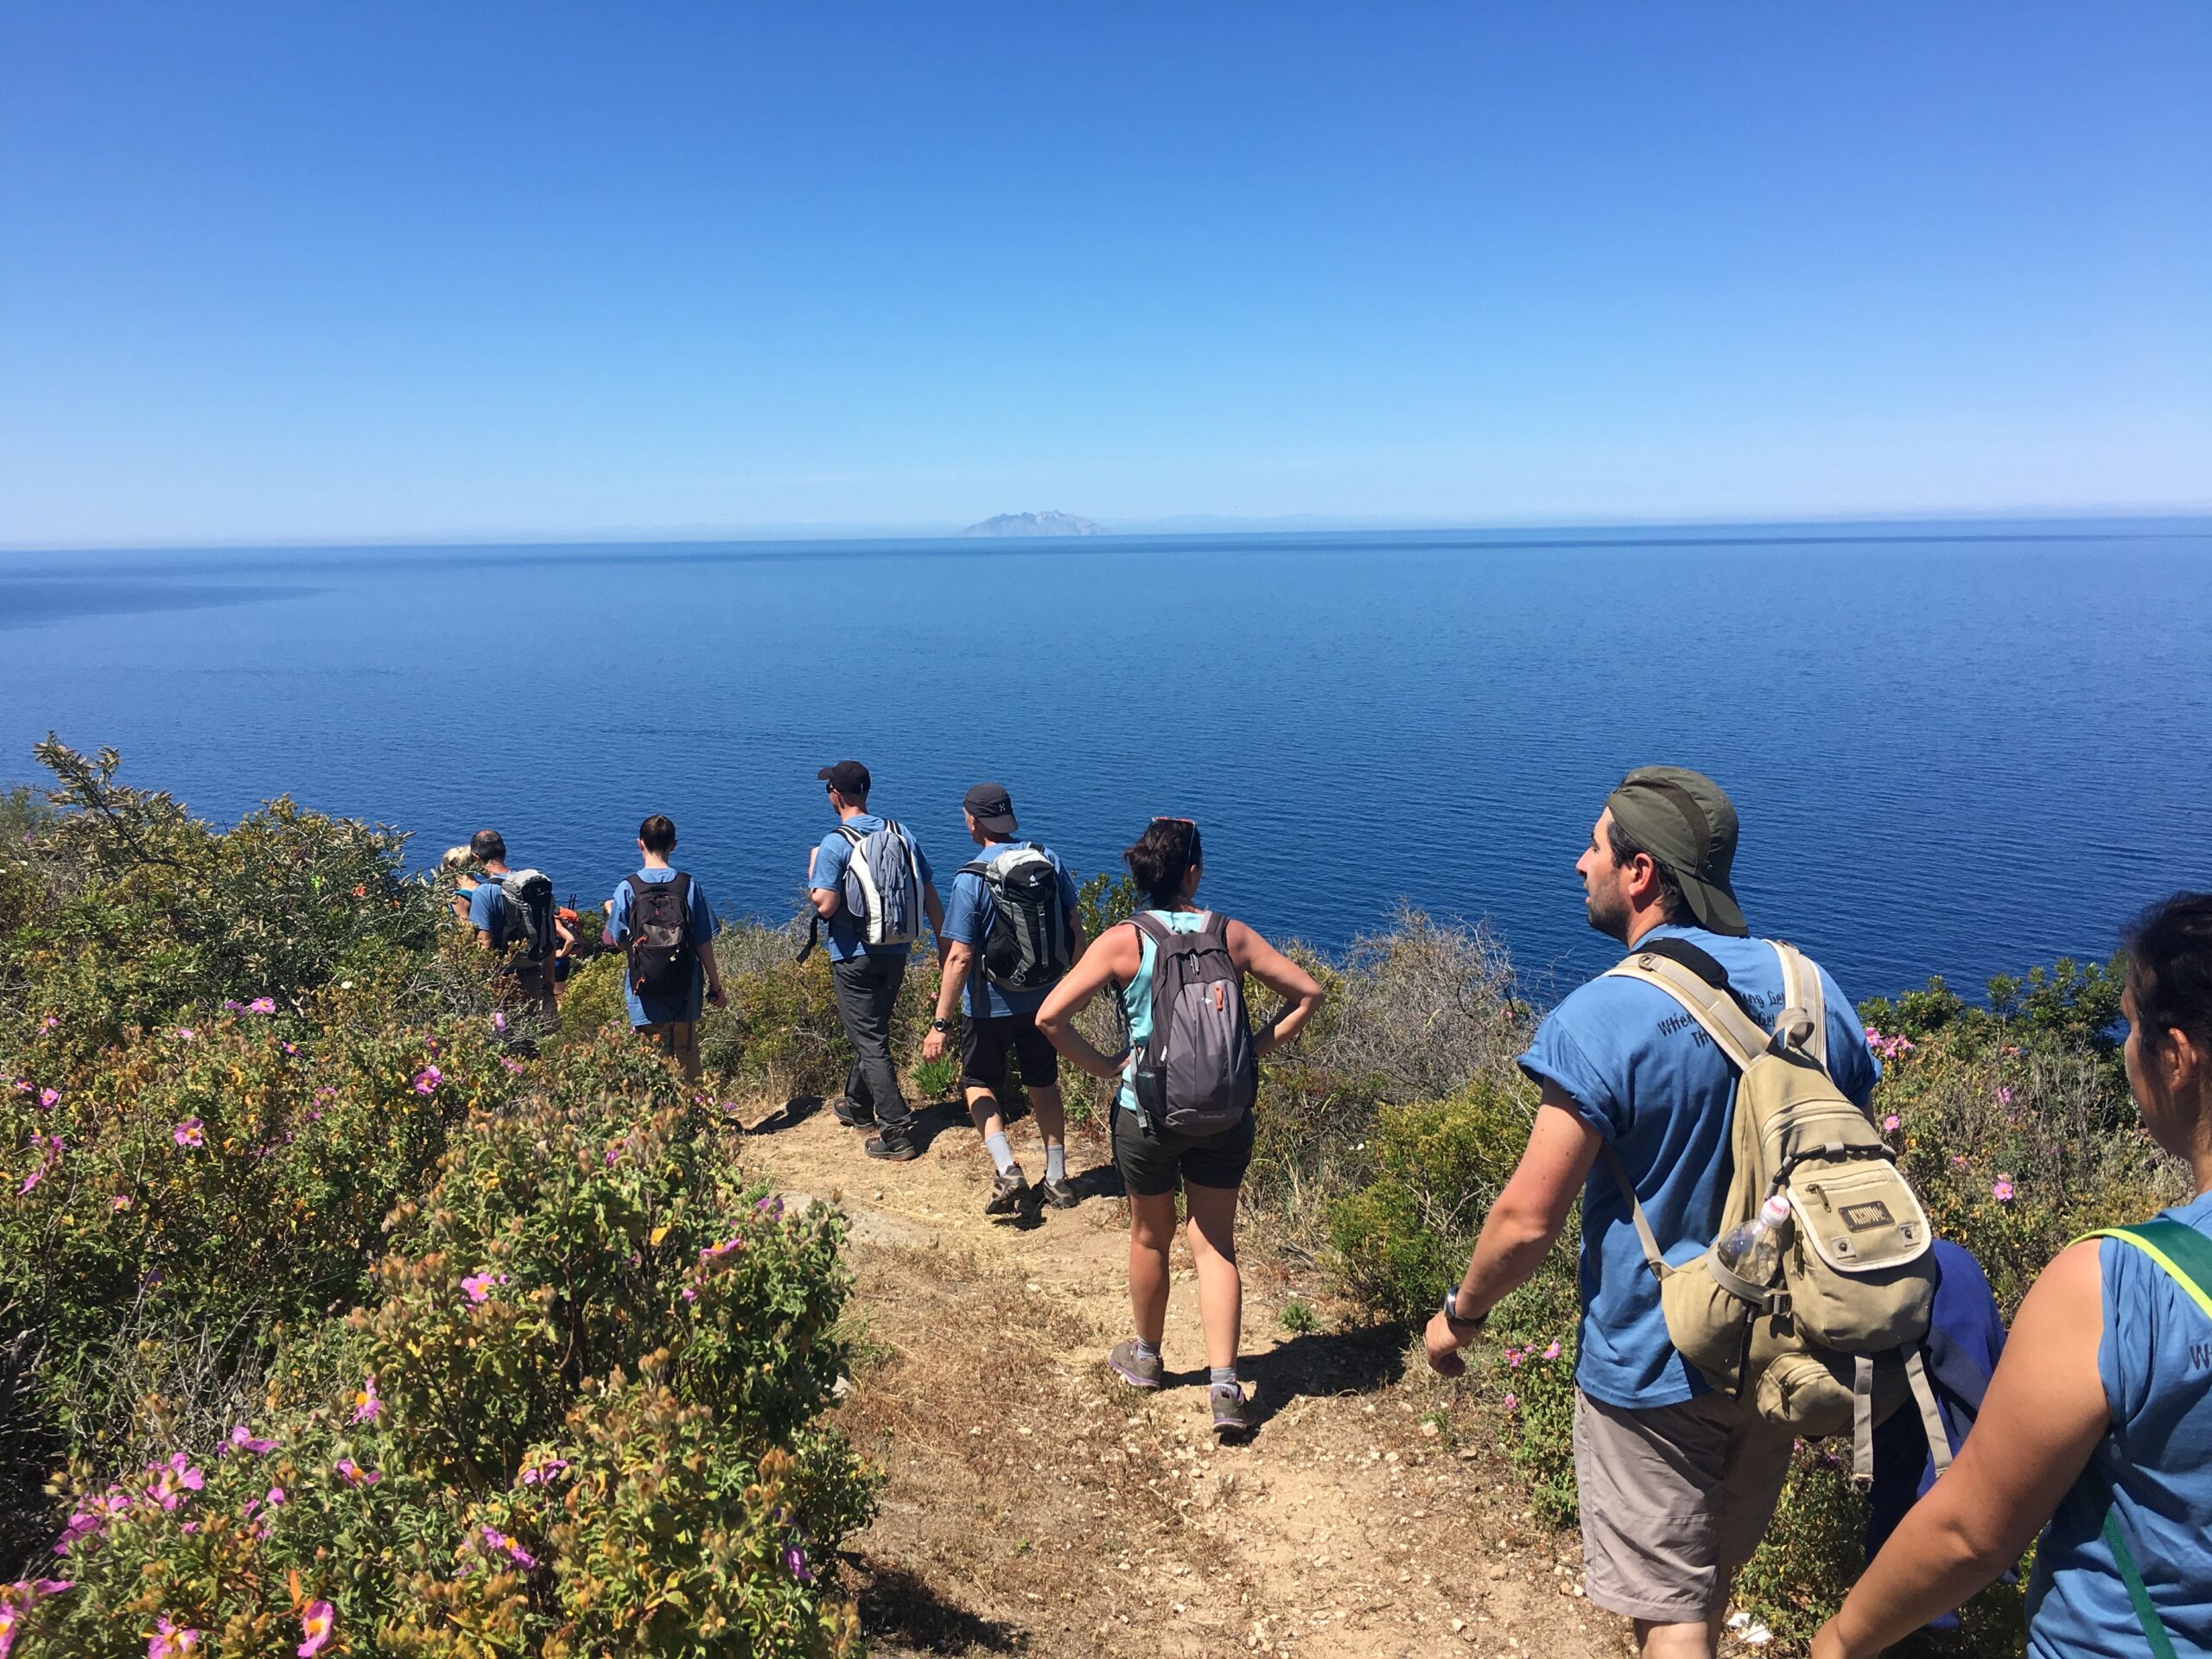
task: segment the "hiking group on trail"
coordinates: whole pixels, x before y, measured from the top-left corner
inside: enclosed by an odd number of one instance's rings
[[[1732,886],[1738,817],[1719,785],[1683,767],[1633,770],[1605,801],[1576,864],[1588,922],[1629,953],[1547,1015],[1518,1061],[1539,1092],[1526,1147],[1422,1336],[1429,1364],[1455,1376],[1495,1306],[1532,1275],[1581,1206],[1573,1451],[1589,1600],[1630,1621],[1645,1656],[1715,1654],[1732,1583],[1771,1522],[1798,1440],[1838,1436],[1876,1517],[1869,1570],[1814,1643],[1818,1659],[1873,1656],[1933,1624],[2012,1567],[2040,1534],[2028,1601],[2031,1654],[2212,1655],[2212,894],[2179,893],[2127,931],[2126,1073],[2151,1137],[2191,1166],[2196,1197],[2142,1224],[2107,1229],[2059,1255],[2028,1295],[2008,1338],[1981,1270],[1958,1242],[1940,1240],[1869,1109],[1880,1065],[1842,988],[1789,944],[1753,936]],[[937,994],[921,1058],[940,1060],[958,1022],[959,1088],[994,1168],[987,1214],[1074,1205],[1059,1063],[1114,1084],[1108,1141],[1128,1209],[1131,1332],[1105,1363],[1132,1389],[1160,1389],[1178,1191],[1197,1278],[1212,1425],[1224,1440],[1248,1438],[1263,1415],[1236,1372],[1242,1317],[1235,1215],[1255,1140],[1259,1063],[1309,1022],[1325,995],[1314,978],[1250,927],[1198,906],[1203,838],[1191,819],[1156,817],[1124,855],[1141,908],[1087,939],[1072,876],[1049,847],[1023,839],[1006,789],[979,783],[962,804],[979,855],[954,874],[949,912],[912,831],[871,810],[868,768],[844,760],[818,772],[837,824],[810,852],[805,884],[853,1058],[834,1112],[876,1160],[921,1154],[892,1046],[892,1014],[925,920],[940,952]],[[711,910],[695,880],[670,866],[675,826],[658,816],[639,827],[644,867],[608,902],[607,944],[626,950],[631,1021],[696,1079],[701,1001],[723,1001]],[[503,840],[487,830],[472,845],[486,879],[455,902],[521,998],[551,1013],[559,961],[577,948],[543,874],[509,869]],[[1031,1183],[1007,1135],[1011,1057],[1041,1138],[1041,1179]],[[1077,1028],[1077,1014],[1107,988],[1126,1040],[1109,1054]],[[1244,1000],[1248,978],[1283,1000],[1256,1027]]]

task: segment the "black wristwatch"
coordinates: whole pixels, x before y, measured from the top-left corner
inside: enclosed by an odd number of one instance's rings
[[[1487,1320],[1488,1312],[1471,1319],[1462,1318],[1456,1313],[1456,1300],[1458,1287],[1448,1289],[1442,1303],[1441,1314],[1448,1327],[1455,1331],[1474,1332],[1479,1330]]]
[[[951,1023],[949,1020],[939,1018],[931,1020],[931,1029],[937,1032],[948,1033],[951,1028]]]

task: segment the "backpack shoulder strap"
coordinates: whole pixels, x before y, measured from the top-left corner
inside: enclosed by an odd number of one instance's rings
[[[2212,1317],[2212,1240],[2185,1224],[2162,1218],[2139,1224],[2095,1230],[2083,1237],[2119,1239],[2150,1257],[2208,1317]]]
[[[1217,912],[1209,911],[1203,913],[1203,918],[1198,931],[1198,935],[1213,938],[1226,945],[1229,918]]]
[[[648,889],[651,884],[645,882],[640,874],[633,872],[625,878],[625,886],[629,889],[633,907],[648,896]]]
[[[841,821],[834,832],[846,839],[852,847],[858,848],[865,838],[862,833],[853,830],[849,823]]]
[[[963,865],[956,874],[975,874],[988,880],[992,873],[992,868],[988,862],[976,859]]]
[[[1770,941],[1780,961],[1783,991],[1783,1010],[1777,1023],[1777,1031],[1826,1068],[1827,1058],[1825,998],[1819,968],[1789,943],[1777,940]]]
[[[1770,1046],[1770,1035],[1752,1020],[1727,990],[1713,985],[1669,954],[1647,950],[1635,953],[1607,972],[1608,976],[1639,980],[1656,987],[1675,1000],[1699,1024],[1739,1072]]]
[[[1174,937],[1173,931],[1148,912],[1138,911],[1128,918],[1141,937],[1150,938],[1156,946],[1166,944]]]

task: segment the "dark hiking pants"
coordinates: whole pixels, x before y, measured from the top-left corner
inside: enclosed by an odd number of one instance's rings
[[[831,965],[842,1027],[855,1051],[844,1091],[855,1103],[873,1109],[884,1133],[903,1136],[911,1128],[912,1114],[901,1093],[890,1047],[891,1017],[907,967],[905,954],[866,954]]]

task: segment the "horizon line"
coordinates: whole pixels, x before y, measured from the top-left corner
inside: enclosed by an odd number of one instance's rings
[[[1099,524],[1090,533],[970,536],[968,531],[988,518],[956,527],[949,521],[910,522],[806,520],[730,526],[612,527],[583,531],[529,531],[171,539],[0,543],[0,556],[172,552],[474,549],[573,549],[612,543],[640,547],[782,546],[810,542],[972,542],[979,544],[1090,542],[1220,536],[1425,533],[1480,536],[1762,530],[1904,530],[1916,526],[2212,523],[2212,502],[2190,505],[2024,507],[1997,511],[1967,508],[1845,513],[1632,517],[1506,516],[1484,523],[1414,515],[1356,518],[1319,513],[1235,515],[1194,512]],[[1967,539],[1959,536],[1842,535],[1801,539],[1852,541]],[[1971,539],[2069,539],[2055,531]],[[2144,531],[2129,539],[2159,539],[2177,532]]]

